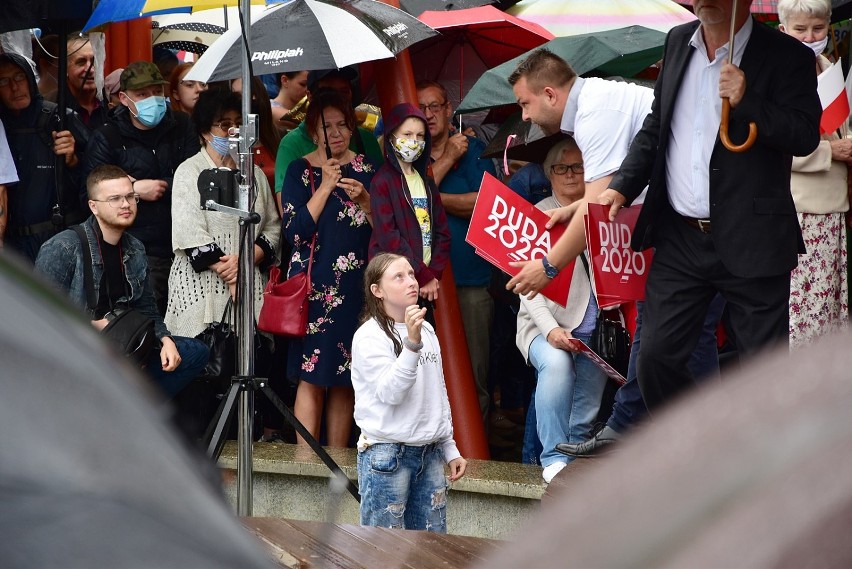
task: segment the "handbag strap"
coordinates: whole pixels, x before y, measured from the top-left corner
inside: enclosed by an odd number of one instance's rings
[[[316,239],[317,231],[315,231],[312,238],[309,257],[308,263],[307,274],[308,281],[310,282],[311,272],[313,262],[313,258]],[[311,195],[313,196],[316,190],[315,186],[315,182],[313,168],[309,163],[309,173],[311,185]]]

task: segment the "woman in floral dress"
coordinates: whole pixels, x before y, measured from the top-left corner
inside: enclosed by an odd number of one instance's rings
[[[318,149],[289,164],[283,185],[282,196],[284,235],[294,248],[287,277],[306,271],[312,240],[316,235],[309,299],[308,329],[305,338],[292,340],[288,358],[288,376],[299,380],[294,410],[295,414],[315,438],[319,438],[322,414],[325,405],[327,443],[331,446],[347,446],[353,419],[354,396],[350,374],[351,344],[363,303],[363,276],[371,233],[370,200],[367,188],[377,168],[364,156],[349,150],[350,137],[355,127],[354,111],[337,92],[322,91],[313,95],[306,119],[307,130]]]

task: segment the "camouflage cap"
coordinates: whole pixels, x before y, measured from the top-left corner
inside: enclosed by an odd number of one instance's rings
[[[120,78],[120,89],[124,91],[144,88],[148,86],[157,84],[164,85],[169,84],[164,79],[154,63],[146,61],[138,61],[130,64],[122,71]]]

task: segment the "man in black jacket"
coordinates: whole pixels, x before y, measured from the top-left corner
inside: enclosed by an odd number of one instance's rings
[[[165,103],[163,88],[167,83],[153,63],[141,61],[129,64],[121,74],[119,98],[121,105],[110,111],[110,123],[100,128],[93,134],[87,149],[84,171],[85,176],[100,164],[111,164],[119,166],[127,172],[133,181],[133,189],[141,198],[136,222],[129,232],[144,244],[147,252],[151,283],[160,313],[165,314],[168,295],[168,277],[172,258],[171,235],[171,189],[174,172],[178,165],[201,150],[199,139],[192,126],[188,116],[182,113],[172,113]]]
[[[8,141],[19,177],[19,182],[10,186],[8,192],[9,223],[5,235],[5,244],[33,262],[41,245],[48,239],[68,226],[78,223],[86,218],[82,208],[85,198],[80,171],[81,152],[88,137],[87,130],[75,114],[69,111],[66,115],[69,129],[58,131],[59,114],[55,104],[43,100],[37,89],[37,84],[31,67],[23,57],[17,54],[0,54],[0,116],[6,128]],[[64,165],[61,169],[56,166],[60,159]]]

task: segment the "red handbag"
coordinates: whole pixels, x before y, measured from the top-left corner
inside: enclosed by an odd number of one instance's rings
[[[270,269],[269,279],[263,293],[263,302],[257,322],[257,329],[263,332],[290,337],[304,337],[307,333],[309,301],[308,300],[311,284],[310,278],[316,237],[316,232],[312,238],[307,270],[281,282],[282,272],[280,267],[275,266]],[[311,170],[312,195],[315,190],[312,169]]]

